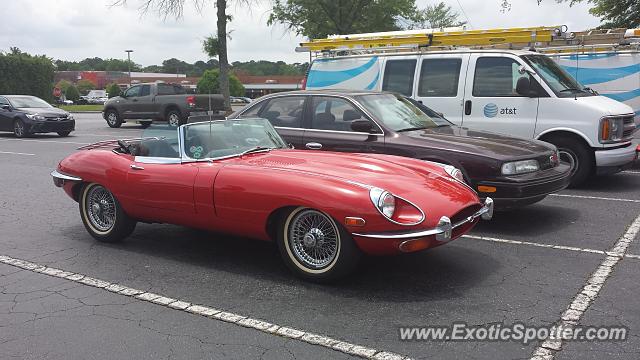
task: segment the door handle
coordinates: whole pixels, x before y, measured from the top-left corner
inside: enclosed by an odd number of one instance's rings
[[[131,169],[136,170],[144,170],[144,167],[139,166],[134,164],[131,164],[130,167]]]
[[[321,143],[313,142],[309,142],[311,143],[306,143],[305,146],[308,149],[315,150],[319,150],[322,148],[322,144]]]
[[[471,100],[467,100],[466,102],[465,100],[465,108],[464,106],[465,115],[471,115],[472,107],[472,102]]]

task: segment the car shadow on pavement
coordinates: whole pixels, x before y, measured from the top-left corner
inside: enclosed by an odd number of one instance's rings
[[[315,284],[296,278],[285,266],[275,245],[270,242],[241,238],[170,225],[143,225],[137,228],[133,235],[120,244],[95,243],[94,248],[99,248],[89,256],[111,257],[119,258],[118,262],[132,261],[139,256],[161,258],[160,263],[182,263],[179,268],[185,271],[192,266],[211,270],[208,276],[225,273],[241,275],[243,281],[254,281],[262,286],[271,283],[275,286],[301,287],[339,297],[355,297],[388,301],[405,302],[444,299],[461,296],[484,278],[489,276],[501,266],[497,257],[471,249],[457,246],[445,246],[417,253],[394,256],[376,257],[365,256],[354,273],[347,277],[331,284]],[[221,280],[231,286],[235,278],[224,275]],[[130,260],[122,260],[123,252],[136,253]],[[83,234],[84,228],[68,229],[68,233]],[[77,240],[90,242],[95,240],[84,234]]]
[[[558,206],[543,203],[539,203],[528,206],[507,211],[503,211],[495,212],[491,221],[480,221],[472,231],[472,234],[487,232],[494,233],[500,233],[502,237],[508,238],[511,235],[519,235],[526,234],[533,237],[538,235],[558,233],[579,219],[581,215],[579,210],[558,205]]]

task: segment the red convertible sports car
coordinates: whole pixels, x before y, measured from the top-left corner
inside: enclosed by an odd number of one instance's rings
[[[459,170],[452,166],[395,156],[302,151],[290,149],[266,119],[239,119],[193,123],[176,128],[150,126],[140,139],[102,142],[87,146],[64,159],[52,174],[54,183],[79,203],[80,215],[87,230],[98,241],[117,242],[131,234],[137,222],[176,224],[264,240],[276,241],[284,261],[298,275],[309,280],[322,281],[338,278],[353,269],[362,253],[378,255],[417,251],[441,245],[466,233],[482,218],[490,219],[494,211],[491,198],[481,203],[476,193],[466,185]]]

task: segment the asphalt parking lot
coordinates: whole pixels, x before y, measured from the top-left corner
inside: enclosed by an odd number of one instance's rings
[[[66,138],[46,134],[20,140],[7,133],[0,133],[0,173],[4,182],[0,192],[0,357],[10,359],[186,358],[237,359],[342,359],[354,355],[392,358],[393,354],[419,359],[508,359],[553,356],[559,359],[640,358],[640,236],[636,236],[640,222],[640,167],[616,175],[594,179],[581,189],[566,190],[535,205],[507,213],[497,213],[493,221],[479,224],[468,236],[431,251],[404,256],[366,259],[355,275],[336,285],[317,285],[298,280],[289,273],[271,244],[167,225],[139,224],[132,236],[123,243],[114,245],[98,243],[83,228],[76,204],[52,184],[49,174],[57,162],[81,145],[107,139],[137,137],[142,131],[137,124],[125,124],[121,129],[109,129],[99,114],[76,114],[77,130]],[[458,321],[476,325],[500,322],[541,326],[564,322],[593,326],[612,325],[629,327],[629,338],[623,342],[598,342],[530,343],[483,341],[400,341],[399,326],[447,325]],[[122,295],[94,279],[158,295],[144,298]],[[86,276],[68,279],[34,266],[45,266]],[[165,297],[204,306],[206,310],[168,302]],[[262,320],[271,324],[247,323],[242,317]],[[584,289],[591,291],[585,306]]]

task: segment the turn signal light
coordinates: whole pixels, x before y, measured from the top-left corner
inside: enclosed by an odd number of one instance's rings
[[[365,225],[365,220],[361,218],[357,217],[345,217],[345,225],[348,226],[361,227]]]
[[[399,245],[399,250],[406,253],[419,251],[428,248],[430,244],[429,240],[425,238],[421,238],[423,239],[408,240],[403,242]]]
[[[602,124],[601,135],[601,139],[603,140],[607,140],[609,139],[610,131],[610,125],[609,121],[603,121]]]
[[[486,186],[482,185],[478,186],[478,192],[491,193],[495,193],[497,190],[497,188],[492,186]]]

